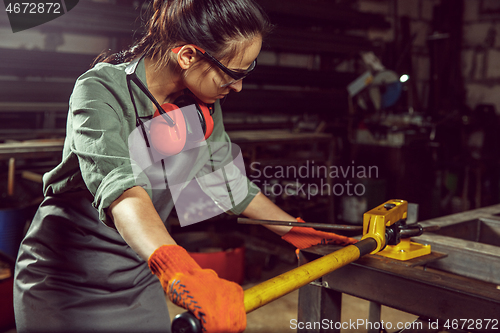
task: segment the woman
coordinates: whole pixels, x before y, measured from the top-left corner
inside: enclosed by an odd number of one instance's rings
[[[17,332],[169,332],[170,322],[164,297],[164,292],[177,304],[193,312],[201,322],[205,332],[242,332],[246,325],[242,288],[238,285],[219,278],[212,270],[202,270],[168,233],[164,223],[173,207],[173,191],[154,187],[149,174],[139,176],[134,171],[135,161],[131,158],[130,135],[138,128],[146,134],[143,138],[148,148],[155,143],[144,123],[151,119],[160,104],[176,102],[184,96],[191,96],[195,102],[210,109],[213,126],[211,135],[205,135],[207,147],[213,142],[228,142],[222,123],[219,99],[230,93],[242,90],[242,79],[252,71],[261,48],[262,39],[269,30],[269,24],[261,9],[251,0],[155,0],[152,4],[152,14],[142,39],[129,50],[105,59],[78,79],[70,100],[67,131],[62,162],[44,177],[44,199],[21,246],[16,267],[15,302]],[[284,212],[253,187],[247,186],[245,196],[228,211],[248,217],[296,221],[293,217]],[[326,242],[349,243],[351,239],[306,228],[270,227],[276,233],[299,248]],[[226,158],[216,159],[182,149],[174,163],[188,181],[208,165],[221,162]],[[165,121],[180,122],[180,117],[164,117]],[[158,147],[170,149],[170,142],[160,142]],[[169,164],[166,158],[161,163],[164,173]]]

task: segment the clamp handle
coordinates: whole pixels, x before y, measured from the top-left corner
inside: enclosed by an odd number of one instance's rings
[[[185,312],[175,316],[174,320],[172,321],[171,328],[172,333],[201,333],[202,329],[200,321],[190,312]]]

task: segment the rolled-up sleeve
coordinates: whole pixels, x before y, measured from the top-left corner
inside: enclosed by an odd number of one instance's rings
[[[74,154],[78,158],[81,174],[84,182],[89,191],[94,195],[93,205],[99,212],[100,219],[107,225],[112,226],[112,223],[106,213],[106,209],[126,190],[135,186],[143,186],[151,197],[150,185],[147,177],[139,177],[133,173],[131,160],[128,145],[128,138],[130,130],[126,124],[124,113],[112,92],[114,90],[107,88],[105,82],[93,77],[80,79],[75,87],[70,104],[71,127],[69,127],[71,139],[69,143],[70,154]]]

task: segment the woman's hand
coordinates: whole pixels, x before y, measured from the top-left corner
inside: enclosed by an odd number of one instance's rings
[[[354,239],[332,233],[318,231],[311,228],[265,225],[265,227],[280,235],[285,240],[300,249],[306,248],[318,244],[337,244],[346,245],[358,242]],[[300,221],[305,222],[300,219],[296,219],[282,210],[264,195],[260,191],[250,203],[248,207],[243,211],[243,215],[253,219],[276,220],[293,222]]]
[[[243,302],[243,290],[238,284],[219,278],[214,271],[203,269],[193,260],[186,250],[176,244],[166,229],[161,219],[157,213],[147,193],[143,188],[136,186],[124,192],[108,209],[108,213],[112,218],[117,229],[127,243],[143,258],[147,261],[152,272],[157,275],[165,291],[173,303],[185,308],[190,311],[200,320],[205,332],[242,332],[246,326],[246,314]]]
[[[293,227],[289,232],[282,236],[282,239],[288,242],[293,245],[299,249],[304,249],[316,245],[334,244],[341,245],[346,245],[353,244],[358,241],[355,239],[329,232],[318,231],[312,228],[304,227]],[[297,222],[304,222],[301,218],[297,218]]]
[[[165,245],[156,250],[148,261],[151,271],[158,276],[165,291],[173,303],[188,310],[199,319],[204,332],[220,333],[225,332],[242,332],[246,327],[246,314],[244,306],[244,297],[243,290],[238,284],[219,278],[213,270],[201,268],[182,247],[175,245]]]
[[[270,220],[287,221],[296,222],[295,218],[284,211],[276,205],[263,194],[259,192],[250,203],[247,207],[242,213],[245,216],[252,219]],[[282,236],[288,232],[293,228],[288,226],[264,225],[265,227],[274,232],[280,236]]]

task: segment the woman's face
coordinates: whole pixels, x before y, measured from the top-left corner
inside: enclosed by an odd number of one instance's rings
[[[242,81],[238,81],[226,87],[220,87],[234,80],[219,68],[205,59],[200,55],[197,61],[202,62],[198,65],[188,69],[184,80],[185,86],[196,96],[205,103],[209,104],[213,103],[217,100],[225,97],[229,92],[233,91],[238,92],[242,90]],[[225,66],[232,70],[245,70],[249,68],[260,52],[262,43],[262,37],[256,37],[248,43],[244,43],[240,48],[234,58],[228,62],[223,60],[220,62]]]

